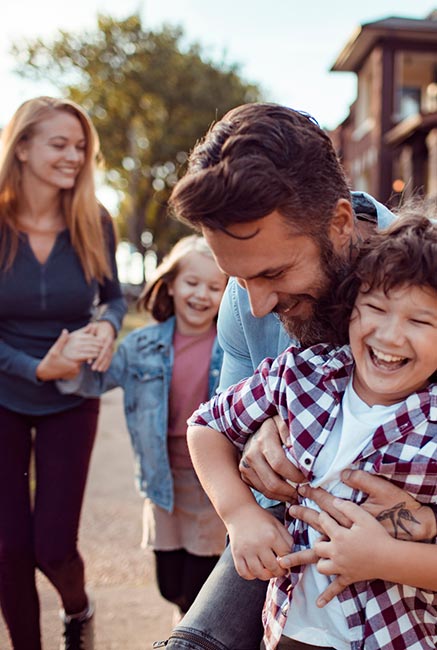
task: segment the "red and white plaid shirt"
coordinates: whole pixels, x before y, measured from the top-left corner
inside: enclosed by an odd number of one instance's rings
[[[189,420],[190,425],[206,425],[222,432],[240,449],[264,420],[278,413],[288,426],[290,433],[290,452],[308,481],[312,481],[312,467],[338,415],[346,386],[352,375],[354,364],[348,345],[338,349],[321,344],[305,350],[290,348],[275,360],[267,359],[260,364],[253,376],[228,389],[200,407]],[[338,596],[350,631],[351,650],[414,650],[437,647],[437,593],[378,580],[353,583]],[[353,467],[382,476],[409,493],[423,504],[437,503],[437,385],[430,385],[427,389],[411,395],[401,404],[390,421],[378,427],[372,438],[353,463]],[[287,576],[270,580],[263,617],[265,629],[264,642],[268,650],[276,648],[284,626],[294,587],[302,575],[304,567],[300,567]],[[303,522],[288,519],[287,523],[294,540],[294,551],[308,548],[308,526]],[[365,500],[365,494],[350,489],[350,499],[358,504]]]

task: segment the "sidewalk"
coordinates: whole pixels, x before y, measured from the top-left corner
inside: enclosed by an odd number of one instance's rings
[[[121,389],[115,389],[102,397],[99,431],[93,455],[81,525],[80,548],[86,564],[87,580],[96,600],[96,650],[150,650],[153,641],[166,638],[171,628],[173,607],[160,597],[154,578],[153,554],[140,549],[142,499],[136,491],[133,478],[133,458],[123,415]],[[59,650],[61,623],[58,615],[59,603],[57,595],[49,583],[40,575],[39,590],[41,602],[43,643],[44,650]],[[0,615],[0,650],[12,650],[5,627]]]

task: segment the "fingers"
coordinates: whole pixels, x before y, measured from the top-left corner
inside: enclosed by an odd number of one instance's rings
[[[239,465],[239,469],[243,481],[269,498],[281,501],[294,501],[296,498],[296,489],[288,484],[282,477],[276,474],[264,459],[260,457],[253,467],[249,462],[246,456],[243,456]]]
[[[319,596],[316,601],[316,605],[320,608],[324,607],[327,604],[335,597],[339,595],[350,583],[345,579],[339,576],[337,576],[329,585]]]
[[[112,359],[113,353],[113,341],[108,339],[104,344],[99,353],[97,357],[92,364],[91,367],[92,371],[104,372],[108,369]]]
[[[380,499],[385,502],[388,493],[398,493],[403,494],[403,491],[399,488],[393,485],[384,478],[370,474],[362,470],[344,470],[342,473],[341,478],[344,483],[349,486],[362,491],[376,499],[382,498]]]
[[[63,329],[57,340],[55,342],[51,347],[49,351],[52,354],[62,354],[64,348],[69,338],[69,333],[67,329]]]
[[[298,566],[316,563],[319,559],[319,557],[313,548],[300,551],[296,551],[278,558],[278,563],[281,568],[288,570]]]
[[[350,527],[351,521],[345,514],[343,510],[337,506],[342,501],[327,492],[322,488],[313,488],[308,485],[299,486],[298,490],[299,494],[317,503],[321,510],[331,515],[337,522],[346,527]]]
[[[319,519],[320,513],[313,509],[304,506],[294,505],[289,508],[289,512],[292,517],[300,520],[305,522],[320,533],[324,532],[320,525]]]

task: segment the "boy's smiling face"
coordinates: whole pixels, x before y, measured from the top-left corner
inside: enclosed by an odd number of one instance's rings
[[[370,405],[389,405],[403,400],[410,394],[425,387],[429,378],[437,368],[437,292],[429,287],[413,286],[395,287],[386,295],[382,289],[374,289],[368,293],[360,292],[357,297],[349,328],[350,342],[356,366],[354,375],[353,386],[360,398]]]

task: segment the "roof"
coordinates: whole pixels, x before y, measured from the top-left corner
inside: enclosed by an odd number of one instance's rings
[[[371,51],[380,41],[395,37],[399,40],[416,43],[427,43],[432,44],[437,48],[437,11],[434,11],[427,19],[417,19],[397,17],[390,17],[364,24],[356,29],[349,40],[341,51],[330,71],[340,71],[357,72],[363,61]]]

